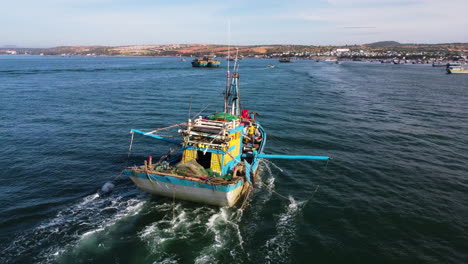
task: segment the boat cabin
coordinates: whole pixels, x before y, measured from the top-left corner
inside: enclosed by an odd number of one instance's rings
[[[182,163],[186,163],[193,159],[206,169],[210,169],[215,172],[221,175],[225,175],[233,170],[236,164],[240,162],[242,151],[242,142],[244,126],[240,122],[239,118],[225,113],[219,113],[226,117],[219,116],[219,119],[215,116],[210,118],[200,116],[199,118],[189,121],[185,130],[178,130],[183,137],[183,152]]]

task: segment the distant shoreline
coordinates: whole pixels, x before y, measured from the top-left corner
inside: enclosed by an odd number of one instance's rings
[[[0,48],[0,54],[21,55],[39,55],[64,56],[97,56],[120,57],[173,57],[177,56],[192,57],[199,57],[207,55],[214,55],[218,57],[227,57],[229,49],[232,57],[237,50],[240,56],[254,58],[268,58],[291,57],[307,59],[314,59],[322,57],[333,57],[347,59],[387,59],[391,58],[408,59],[442,59],[451,60],[461,58],[465,58],[468,53],[468,43],[432,44],[401,44],[397,42],[388,41],[362,45],[334,46],[279,45],[269,45],[235,46],[199,44],[179,44],[157,45],[111,46],[66,46],[50,48]]]

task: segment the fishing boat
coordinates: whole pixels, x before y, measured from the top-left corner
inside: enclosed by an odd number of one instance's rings
[[[279,61],[281,63],[290,63],[292,61],[291,58],[280,58]]]
[[[266,66],[269,68],[275,68],[275,65],[270,64]]]
[[[226,60],[229,61],[235,61],[237,58],[237,60],[241,60],[244,58],[242,57],[235,58],[231,57],[227,57]]]
[[[391,62],[394,64],[399,65],[407,63],[406,62],[406,60],[402,59],[395,59]]]
[[[468,69],[467,68],[466,70],[464,65],[456,66],[452,66],[448,65],[446,70],[448,74],[453,74],[468,73]]]
[[[449,64],[450,63],[437,62],[433,62],[432,65],[432,67],[442,67],[446,68]]]
[[[246,109],[241,109],[239,83],[238,60],[235,61],[232,75],[228,68],[226,84],[224,95],[224,111],[212,115],[189,118],[186,123],[170,126],[166,128],[147,131],[136,129],[131,129],[132,147],[134,134],[139,134],[170,143],[176,146],[154,164],[151,156],[141,165],[125,168],[122,175],[130,178],[137,187],[151,194],[217,206],[233,206],[241,201],[246,201],[252,189],[258,185],[258,168],[261,159],[298,159],[329,160],[327,156],[310,156],[268,155],[263,153],[267,139],[267,133],[257,120],[257,114]],[[161,135],[160,132],[164,129],[168,129],[178,127],[179,140]],[[173,159],[171,155],[176,148],[181,149],[182,155]]]
[[[221,62],[218,60],[212,59],[214,58],[202,57],[204,58],[200,58],[194,59],[191,63],[193,68],[194,67],[200,67],[213,68],[217,68],[220,66]]]

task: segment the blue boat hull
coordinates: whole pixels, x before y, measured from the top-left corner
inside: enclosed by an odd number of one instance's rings
[[[222,185],[220,184],[212,184],[196,180],[176,176],[140,173],[129,170],[125,170],[124,175],[128,177],[141,189],[151,194],[200,203],[218,206],[234,206],[242,196],[249,188],[249,183],[240,178],[236,183]]]
[[[207,62],[203,62],[193,61],[192,64],[193,67],[207,67],[208,63]]]

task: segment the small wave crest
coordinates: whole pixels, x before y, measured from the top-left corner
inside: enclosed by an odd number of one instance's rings
[[[186,259],[194,260],[195,263],[219,263],[221,258],[225,258],[226,248],[231,252],[229,259],[234,260],[236,252],[241,252],[243,248],[244,243],[238,223],[240,222],[241,211],[231,208],[219,208],[204,206],[193,208],[184,202],[167,202],[165,203],[156,205],[154,209],[163,215],[162,219],[154,222],[143,228],[139,235],[140,240],[144,242],[149,250],[151,259],[157,263],[176,261],[182,261]],[[188,250],[181,255],[180,248],[183,244]]]
[[[265,254],[265,259],[267,263],[287,263],[290,259],[290,250],[295,237],[296,229],[296,220],[298,215],[301,211],[302,206],[306,202],[296,202],[290,195],[289,200],[289,204],[287,204],[285,208],[285,212],[280,214],[276,223],[276,235],[268,240],[266,242],[262,247],[261,251]]]
[[[70,249],[77,246],[82,241],[90,237],[94,234],[100,232],[113,225],[123,218],[137,214],[145,203],[140,196],[133,192],[129,191],[124,193],[116,193],[103,197],[96,193],[87,196],[83,198],[77,203],[59,211],[54,218],[45,221],[34,229],[26,231],[20,234],[3,250],[3,254],[11,263],[24,262],[47,263],[55,260]]]

